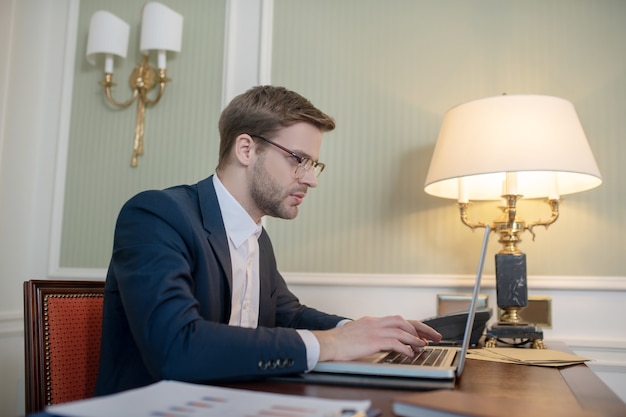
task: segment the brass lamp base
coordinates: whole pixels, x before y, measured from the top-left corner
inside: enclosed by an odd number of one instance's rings
[[[547,227],[556,221],[559,215],[559,198],[549,198],[548,203],[551,209],[551,217],[546,220],[538,220],[529,224],[517,215],[517,201],[524,196],[512,192],[501,195],[504,201],[501,216],[493,222],[492,229],[500,235],[499,241],[503,246],[501,251],[496,254],[496,283],[497,305],[505,311],[498,323],[486,330],[485,347],[495,347],[500,342],[515,346],[520,346],[532,343],[532,348],[545,348],[543,341],[543,333],[541,329],[533,324],[525,321],[519,314],[519,310],[528,304],[527,276],[526,269],[526,256],[519,250],[518,245],[521,241],[520,234],[526,230],[530,231],[534,238],[533,228],[539,225]],[[462,223],[471,228],[484,227],[485,223],[472,221],[468,218],[468,202],[459,202],[459,210]],[[516,177],[512,177],[512,182],[516,183]],[[509,173],[507,173],[507,185],[509,181]]]
[[[499,323],[490,327],[486,332],[486,338],[485,347],[496,347],[498,340],[504,339],[521,340],[521,342],[515,344],[517,345],[524,345],[530,343],[532,348],[542,349],[546,348],[543,342],[543,332],[540,328],[530,324],[519,325],[503,323]]]

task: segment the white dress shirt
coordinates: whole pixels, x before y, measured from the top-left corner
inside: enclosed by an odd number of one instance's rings
[[[260,292],[259,261],[259,252],[258,239],[262,230],[262,225],[255,223],[251,217],[222,184],[217,175],[213,175],[213,181],[228,240],[232,267],[232,291],[230,325],[244,327],[254,328],[258,326]],[[297,331],[306,346],[308,370],[312,369],[319,361],[320,348],[318,340],[311,331],[298,329]]]

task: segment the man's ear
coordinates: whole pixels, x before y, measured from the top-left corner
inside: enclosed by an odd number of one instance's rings
[[[251,136],[247,134],[240,134],[235,140],[235,144],[234,146],[235,156],[241,165],[247,166],[250,164],[252,159],[254,155],[254,151],[255,143]]]

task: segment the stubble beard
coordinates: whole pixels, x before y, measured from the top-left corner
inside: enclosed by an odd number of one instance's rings
[[[298,213],[298,207],[294,205],[288,206],[285,204],[286,198],[292,193],[291,189],[286,191],[277,183],[273,179],[265,167],[265,162],[262,157],[255,165],[252,174],[250,189],[250,193],[253,200],[258,209],[265,215],[285,219],[294,219]]]

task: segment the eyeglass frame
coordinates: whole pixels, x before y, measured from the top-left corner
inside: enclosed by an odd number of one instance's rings
[[[317,179],[324,169],[326,165],[321,162],[315,161],[308,157],[305,157],[277,143],[262,136],[254,134],[247,134],[251,137],[260,139],[276,147],[292,156],[298,163],[294,175],[298,179],[303,178],[307,171],[312,171]],[[310,167],[306,167],[310,160]],[[299,171],[303,172],[299,175]]]

